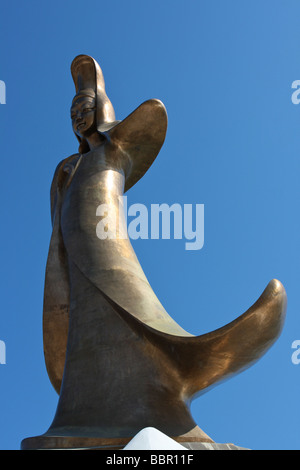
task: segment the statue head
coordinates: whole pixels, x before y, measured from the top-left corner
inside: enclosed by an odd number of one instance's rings
[[[115,121],[115,113],[111,102],[107,96],[105,90],[105,85],[102,71],[99,65],[92,57],[85,55],[79,55],[73,61],[71,67],[71,71],[76,90],[76,94],[72,101],[71,114],[73,130],[80,144],[79,149],[79,153],[85,153],[89,151],[89,146],[86,138],[94,132],[105,133],[121,121]]]
[[[82,141],[92,133],[97,132],[96,119],[96,96],[93,90],[84,90],[83,92],[79,92],[74,98],[72,102],[71,113],[72,124],[73,130],[76,136]]]

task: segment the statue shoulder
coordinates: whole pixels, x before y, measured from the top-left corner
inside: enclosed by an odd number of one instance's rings
[[[51,185],[50,191],[51,213],[52,221],[53,223],[54,214],[57,201],[57,193],[63,186],[64,181],[67,175],[66,174],[63,170],[63,169],[66,164],[79,157],[79,156],[78,152],[77,154],[73,154],[70,156],[60,161],[55,170]]]

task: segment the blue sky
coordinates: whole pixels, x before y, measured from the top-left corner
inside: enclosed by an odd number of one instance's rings
[[[288,296],[287,320],[282,335],[273,347],[256,365],[194,401],[192,407],[193,416],[199,426],[217,442],[229,442],[252,449],[300,449],[299,422],[300,365],[292,364],[292,341],[300,340],[299,255],[300,225],[299,205],[300,143],[300,107],[291,103],[292,81],[300,79],[300,6],[298,1],[193,0],[109,1],[1,1],[0,38],[0,80],[6,81],[7,105],[0,105],[2,179],[0,188],[2,216],[1,245],[2,253],[0,339],[6,343],[7,363],[0,366],[0,449],[18,449],[22,439],[45,432],[52,422],[58,398],[48,379],[43,358],[42,317],[44,273],[51,231],[49,204],[49,190],[54,170],[59,161],[77,151],[77,142],[70,126],[69,109],[75,91],[69,68],[73,58],[81,53],[93,56],[103,69],[107,93],[114,105],[117,119],[122,119],[148,98],[161,98],[167,109],[169,122],[166,141],[154,164],[144,177],[128,194],[128,203],[205,204],[205,244],[200,251],[186,251],[183,240],[137,240],[133,244],[143,268],[154,290],[170,315],[186,330],[198,335],[225,325],[248,309],[260,295],[270,280],[277,277],[284,285]]]

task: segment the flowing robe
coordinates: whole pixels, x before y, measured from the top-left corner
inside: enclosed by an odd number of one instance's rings
[[[55,173],[51,189],[51,202],[53,229],[46,271],[44,303],[44,347],[47,369],[51,381],[60,396],[55,418],[46,435],[97,436],[110,438],[134,436],[142,427],[153,426],[171,436],[181,436],[192,432],[194,438],[210,440],[195,424],[189,410],[191,400],[217,383],[248,367],[260,358],[277,338],[283,325],[286,303],[285,291],[279,281],[273,280],[255,304],[244,314],[229,324],[213,332],[197,337],[185,331],[169,316],[153,291],[141,267],[128,238],[110,237],[112,224],[108,223],[107,239],[97,238],[97,208],[104,203],[108,208],[108,220],[125,222],[120,205],[120,196],[137,182],[149,167],[158,153],[164,140],[167,122],[164,106],[156,100],[150,100],[105,135],[105,140],[99,148],[84,155],[75,154],[60,163]]]

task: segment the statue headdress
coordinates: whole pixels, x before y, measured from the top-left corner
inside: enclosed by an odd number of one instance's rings
[[[96,102],[96,108],[97,130],[101,133],[106,132],[120,122],[115,120],[115,112],[112,104],[106,94],[103,74],[99,65],[92,57],[85,55],[78,55],[73,61],[71,65],[71,71],[76,90],[76,94],[73,101],[80,95],[87,95],[95,98]],[[76,136],[80,143],[79,152],[82,153],[86,153],[89,149],[87,142],[76,134]]]

